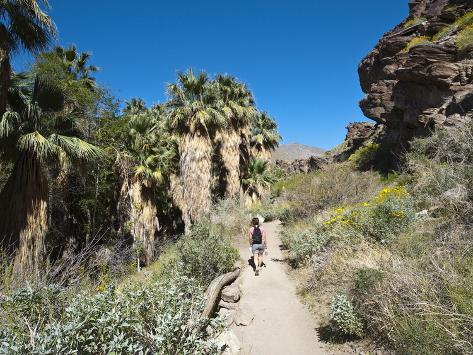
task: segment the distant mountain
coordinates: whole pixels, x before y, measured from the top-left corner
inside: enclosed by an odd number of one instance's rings
[[[283,144],[278,147],[274,152],[272,156],[272,161],[280,160],[289,161],[293,161],[299,159],[306,159],[312,156],[322,156],[325,152],[323,149],[296,143],[292,143],[288,144]]]

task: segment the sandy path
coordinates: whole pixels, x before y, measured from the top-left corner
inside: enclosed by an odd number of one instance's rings
[[[323,349],[317,338],[315,321],[307,309],[299,301],[296,295],[296,288],[293,281],[289,279],[279,246],[280,242],[277,231],[278,223],[274,222],[263,224],[267,234],[269,255],[265,257],[266,266],[262,271],[259,276],[255,276],[252,268],[246,263],[247,267],[243,269],[241,278],[242,298],[242,308],[249,308],[254,314],[255,318],[249,326],[233,326],[234,331],[241,343],[242,348],[240,353],[244,355],[283,355],[328,354]],[[251,258],[245,238],[239,246],[241,257],[247,260]]]

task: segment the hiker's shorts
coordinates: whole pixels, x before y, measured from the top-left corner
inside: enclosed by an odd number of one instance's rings
[[[257,253],[261,255],[262,253],[263,255],[264,249],[264,245],[262,244],[253,244],[252,247],[252,253],[255,254]]]

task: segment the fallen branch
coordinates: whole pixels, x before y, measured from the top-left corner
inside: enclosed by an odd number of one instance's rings
[[[202,316],[208,318],[212,316],[216,309],[220,299],[220,294],[223,287],[228,285],[235,281],[239,275],[241,268],[237,266],[233,271],[219,276],[214,279],[210,284],[207,289],[205,294],[206,298],[206,302],[204,310]]]

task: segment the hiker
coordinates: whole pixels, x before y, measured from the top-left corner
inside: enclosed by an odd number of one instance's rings
[[[260,222],[259,218],[252,218],[252,225],[249,231],[249,241],[255,265],[255,276],[258,276],[263,262],[263,255],[264,251],[267,247],[266,238],[266,234],[262,226],[260,226]]]

